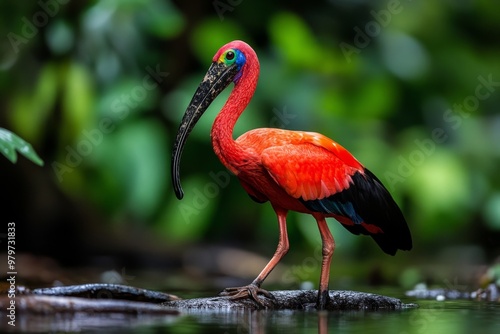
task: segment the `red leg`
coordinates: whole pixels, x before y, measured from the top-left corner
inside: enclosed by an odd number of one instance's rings
[[[263,306],[262,302],[256,295],[260,293],[269,298],[273,296],[267,291],[259,287],[283,257],[289,251],[289,244],[286,225],[287,210],[274,207],[277,214],[279,226],[279,241],[275,253],[269,262],[253,282],[247,286],[241,287],[227,288],[219,294],[225,296],[230,296],[233,298],[246,298],[250,296],[257,302]]]
[[[330,270],[331,260],[335,247],[335,242],[333,237],[327,225],[325,218],[321,216],[315,216],[318,225],[322,240],[322,261],[320,281],[318,293],[317,309],[321,310],[324,309],[329,299],[329,276]]]

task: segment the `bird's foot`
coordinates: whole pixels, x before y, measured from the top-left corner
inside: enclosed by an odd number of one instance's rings
[[[251,284],[241,287],[237,287],[227,288],[220,292],[218,296],[226,296],[232,299],[238,299],[251,298],[255,301],[260,305],[264,307],[267,307],[266,303],[270,300],[274,300],[275,298],[271,293],[266,290],[261,288],[255,284]],[[266,300],[258,297],[258,293],[268,298],[268,300]]]
[[[323,291],[319,291],[318,294],[318,299],[316,305],[317,310],[325,310],[330,301],[329,290],[325,290]]]

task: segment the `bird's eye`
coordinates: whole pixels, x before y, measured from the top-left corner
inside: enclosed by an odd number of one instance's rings
[[[233,60],[235,58],[235,54],[234,51],[228,51],[226,54],[226,58],[225,56],[226,60],[232,61],[230,60]]]

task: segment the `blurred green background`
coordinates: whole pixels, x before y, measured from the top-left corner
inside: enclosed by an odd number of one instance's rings
[[[351,235],[332,219],[330,225],[337,243],[332,272],[332,288],[342,286],[343,282],[389,282],[408,285],[427,279],[440,281],[473,276],[500,254],[500,20],[496,4],[489,1],[270,1],[226,0],[215,1],[123,0],[77,1],[48,0],[39,2],[1,2],[0,7],[0,125],[30,142],[46,164],[42,168],[21,157],[16,165],[0,157],[1,219],[4,223],[15,221],[17,250],[37,259],[50,259],[51,267],[96,267],[102,270],[125,270],[139,281],[139,270],[158,270],[165,286],[177,284],[167,277],[187,277],[199,282],[208,277],[241,276],[242,280],[250,280],[273,253],[278,239],[277,221],[269,204],[259,205],[250,199],[233,176],[229,176],[211,149],[209,132],[213,119],[229,94],[227,90],[213,104],[194,131],[184,153],[180,171],[186,198],[178,202],[170,184],[170,157],[173,138],[190,99],[219,47],[234,39],[243,39],[255,48],[261,62],[261,76],[255,96],[235,129],[235,137],[255,127],[278,127],[320,132],[342,144],[383,181],[402,208],[413,233],[414,249],[391,258],[382,253],[370,238]],[[290,251],[272,280],[281,287],[297,287],[298,282],[319,279],[319,233],[312,216],[289,214]]]

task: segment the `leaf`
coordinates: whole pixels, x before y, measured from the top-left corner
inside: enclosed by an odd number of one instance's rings
[[[69,62],[63,69],[62,73],[63,77],[62,86],[62,117],[63,125],[60,130],[61,136],[63,142],[71,142],[78,138],[82,131],[95,126],[95,95],[93,79],[89,70],[85,67],[75,62]]]
[[[30,160],[39,166],[43,166],[44,163],[34,150],[31,145],[13,133],[5,129],[0,128],[0,150],[3,155],[13,163],[17,163],[17,157],[16,150]]]
[[[55,110],[55,106],[59,84],[58,81],[58,67],[51,63],[46,63],[40,71],[34,89],[24,87],[20,87],[12,97],[11,108],[8,117],[13,130],[28,141],[33,142],[37,142],[42,139],[47,129],[47,121],[51,114]]]

